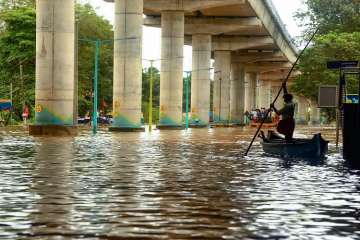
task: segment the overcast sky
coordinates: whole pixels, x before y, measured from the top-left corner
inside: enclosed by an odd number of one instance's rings
[[[303,0],[273,0],[274,5],[276,6],[277,10],[290,34],[293,37],[300,35],[301,29],[298,28],[296,23],[293,17],[294,13],[300,8],[304,8]],[[145,59],[160,59],[160,38],[161,34],[160,29],[144,27],[144,34],[143,57]],[[98,13],[103,16],[107,19],[113,24],[114,20],[114,3],[107,3],[102,0],[77,0],[78,2],[85,3],[89,3],[94,6]],[[184,64],[184,70],[191,70],[191,58],[192,54],[191,51],[191,47],[185,46],[184,51],[184,55],[185,59]],[[148,62],[144,62],[144,67],[148,66]],[[159,68],[159,63],[155,65]]]

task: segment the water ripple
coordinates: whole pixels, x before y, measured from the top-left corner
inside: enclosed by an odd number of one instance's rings
[[[0,140],[0,239],[194,239],[358,239],[360,235],[360,198],[359,171],[347,168],[334,146],[330,145],[330,154],[327,160],[320,162],[309,162],[300,160],[288,161],[264,155],[258,143],[247,158],[242,158],[240,153],[246,149],[251,132],[237,129],[199,129],[188,131],[117,134],[100,131],[96,137],[84,131],[75,139],[41,138],[31,138],[24,131],[4,132]]]

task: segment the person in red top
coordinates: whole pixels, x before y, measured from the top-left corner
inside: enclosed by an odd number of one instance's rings
[[[25,103],[22,115],[24,123],[25,125],[27,121],[28,118],[29,120],[30,115],[30,111],[28,105],[26,104]]]

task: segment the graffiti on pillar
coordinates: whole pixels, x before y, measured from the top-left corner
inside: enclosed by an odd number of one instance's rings
[[[119,100],[115,100],[114,103],[113,113],[114,117],[118,117],[120,114],[120,102]]]
[[[116,100],[118,101],[115,101],[115,105],[114,103],[115,106],[115,109],[120,109],[120,101]]]
[[[35,107],[35,112],[37,113],[41,113],[43,110],[41,105],[39,104],[38,103]]]
[[[166,107],[163,105],[160,106],[160,111],[163,112],[166,110]]]

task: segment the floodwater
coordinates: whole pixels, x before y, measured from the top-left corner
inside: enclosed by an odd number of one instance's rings
[[[198,129],[187,131],[155,131],[151,133],[109,133],[104,130],[94,137],[89,131],[84,131],[76,138],[35,138],[27,136],[25,131],[17,129],[0,131],[0,239],[107,239],[111,240],[191,239],[360,239],[360,172],[347,167],[332,143],[328,159],[322,162],[290,161],[264,156],[259,145],[255,145],[249,157],[244,158],[240,155],[246,148],[254,130],[230,129]],[[334,130],[326,130],[325,137],[334,140]],[[301,133],[310,134],[319,129],[302,129]]]

